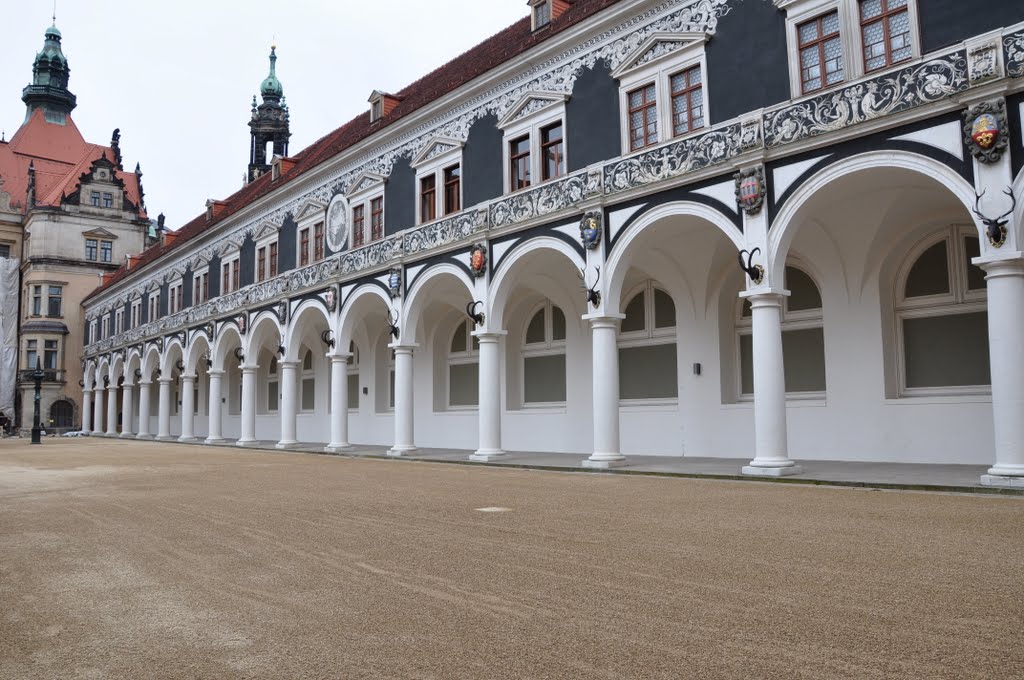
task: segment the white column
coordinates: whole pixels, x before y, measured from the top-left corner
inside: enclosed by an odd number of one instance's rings
[[[209,392],[208,397],[209,421],[208,434],[205,443],[214,443],[222,440],[222,415],[221,404],[222,382],[224,371],[220,370],[208,370],[209,380]]]
[[[194,390],[196,374],[183,374],[181,377],[181,434],[178,439],[178,441],[186,442],[195,440],[194,431]]]
[[[150,423],[151,401],[151,381],[145,380],[140,380],[139,385],[140,396],[139,399],[139,421],[137,438],[143,439],[152,437],[149,429]]]
[[[395,442],[393,446],[388,452],[388,456],[400,456],[407,455],[416,451],[414,443],[413,354],[416,344],[390,345],[395,353],[395,407],[394,412]]]
[[[122,428],[121,437],[134,437],[132,421],[133,405],[133,394],[134,384],[126,380],[122,386]]]
[[[746,294],[751,303],[752,313],[752,341],[755,433],[755,458],[741,470],[743,474],[759,476],[781,476],[799,474],[803,470],[788,457],[785,382],[781,324],[782,301],[786,294],[778,291]]]
[[[982,485],[1024,487],[1024,356],[1020,353],[1024,334],[1024,262],[1019,252],[1014,259],[985,262],[976,261],[986,272],[988,305],[989,349],[991,376],[992,406],[994,421],[995,464],[981,478]]]
[[[330,452],[335,452],[351,448],[348,437],[348,361],[352,354],[343,353],[329,356],[331,364],[331,398],[330,405],[331,441],[324,450]]]
[[[505,331],[474,331],[473,335],[478,338],[479,346],[478,389],[479,449],[469,456],[470,460],[486,462],[502,456],[506,453],[501,447],[501,399],[500,356],[501,338],[505,335]]]
[[[171,390],[172,377],[162,377],[158,379],[159,385],[158,420],[158,425],[157,440],[168,440],[172,439],[170,432]]]
[[[87,433],[92,433],[93,397],[93,390],[88,388],[83,388],[82,411],[81,431]]]
[[[282,361],[278,363],[280,370],[280,392],[281,396],[280,409],[280,440],[275,447],[280,449],[289,448],[298,443],[296,437],[297,391],[296,370],[299,362],[293,361]]]
[[[104,388],[98,385],[94,390],[94,409],[93,434],[99,436],[104,435]]]
[[[255,384],[257,365],[247,365],[241,367],[242,376],[241,413],[241,428],[240,437],[236,443],[239,446],[250,446],[256,443],[255,432],[256,393]]]
[[[113,437],[117,436],[117,391],[116,382],[112,382],[107,391],[107,406],[106,417],[107,415],[106,435]]]
[[[619,377],[617,339],[618,324],[623,315],[584,316],[590,321],[592,332],[593,424],[594,448],[592,455],[581,463],[583,467],[596,468],[608,468],[626,465],[626,458],[620,450],[619,403]]]

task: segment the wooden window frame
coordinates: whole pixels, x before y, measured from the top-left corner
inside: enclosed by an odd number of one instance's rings
[[[628,138],[631,152],[651,147],[658,143],[659,131],[655,129],[652,140],[648,137],[647,110],[653,108],[655,112],[656,127],[660,122],[658,118],[658,98],[656,82],[649,82],[631,89],[626,94],[627,108]],[[641,125],[643,132],[643,144],[634,146],[634,128],[632,122],[634,113],[641,113]],[[640,106],[636,107],[631,106],[632,96],[638,92],[643,92],[644,99]],[[654,90],[654,97],[650,100],[646,99],[648,90]]]
[[[384,209],[384,203],[383,196],[378,196],[370,199],[371,227],[371,231],[370,238],[371,242],[381,240],[384,235],[384,221],[383,217]]]
[[[430,173],[419,178],[420,218],[420,224],[432,221],[437,218],[437,179],[435,173]]]
[[[278,241],[273,241],[267,246],[268,250],[268,278],[272,278],[278,275]]]
[[[673,137],[677,137],[705,128],[707,119],[703,99],[703,72],[700,64],[694,64],[673,73],[669,76],[670,104],[670,114],[672,122]],[[675,124],[675,100],[681,97],[685,97],[689,113],[687,129],[681,131]],[[693,105],[692,96],[698,91],[702,94],[701,111],[701,123],[698,127],[693,124]],[[686,85],[682,90],[673,90],[672,83],[673,79],[680,75],[684,76]],[[700,82],[695,85],[691,84],[691,74],[695,71],[700,75]]]
[[[323,260],[325,256],[325,227],[324,222],[318,222],[314,225],[313,258],[313,262],[318,262]]]
[[[881,70],[913,59],[914,55],[914,35],[913,26],[914,16],[911,11],[911,0],[896,9],[889,9],[890,0],[880,0],[882,9],[878,16],[867,19],[863,19],[863,0],[857,0],[857,10],[860,32],[861,54],[861,61],[865,74]],[[892,61],[891,37],[889,29],[889,18],[902,13],[907,14],[908,24],[907,36],[910,43],[910,56],[899,61]],[[883,33],[883,43],[885,51],[885,64],[869,69],[867,63],[868,59],[865,53],[864,31],[868,26],[881,22]]]
[[[845,81],[845,57],[844,60],[844,78],[836,83],[827,83],[825,44],[832,39],[838,38],[844,51],[846,47],[842,40],[842,32],[841,17],[838,9],[832,9],[807,20],[796,24],[797,56],[801,89],[801,94],[805,95],[820,91],[832,86],[837,85]],[[818,88],[808,89],[807,84],[803,77],[803,70],[802,55],[805,50],[816,46],[819,62],[821,70],[821,84]],[[817,24],[818,38],[805,43],[801,41],[800,34],[802,28],[813,23]],[[827,35],[824,34],[824,18],[836,13],[839,28],[834,32]]]
[[[528,188],[532,185],[531,161],[531,146],[529,133],[508,140],[509,158],[509,171],[510,191],[513,192]],[[525,141],[525,151],[517,153],[514,149]]]
[[[365,245],[365,207],[362,203],[352,207],[353,214],[352,221],[352,247],[357,248]]]
[[[299,230],[299,267],[304,267],[310,264],[310,254],[309,250],[310,228],[306,227]]]
[[[561,119],[540,128],[540,160],[542,181],[558,178],[565,174],[566,168],[564,148],[565,140],[565,127]],[[554,175],[548,173],[548,151],[554,149],[555,169]],[[560,129],[560,137],[552,142],[549,138],[549,133],[556,128]]]
[[[443,180],[444,190],[443,201],[444,203],[443,214],[445,216],[458,212],[461,208],[461,164],[457,163],[443,168]]]

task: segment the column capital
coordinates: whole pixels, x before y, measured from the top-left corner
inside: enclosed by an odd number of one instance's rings
[[[480,330],[478,331],[472,331],[471,335],[478,338],[481,343],[486,342],[498,342],[502,337],[507,336],[508,332],[505,330]]]
[[[279,368],[284,369],[294,369],[298,367],[300,362],[297,360],[291,360],[287,361],[281,360],[278,363]]]
[[[1019,251],[1011,251],[993,256],[985,256],[973,258],[971,262],[985,271],[987,279],[1011,276],[1024,276],[1024,254]]]
[[[328,354],[327,357],[332,363],[345,363],[354,355],[350,353],[339,353],[337,354]]]
[[[625,315],[620,313],[595,313],[581,316],[583,320],[590,322],[592,328],[616,328],[620,321],[625,318]]]
[[[420,346],[416,343],[392,343],[387,346],[394,350],[396,354],[412,354],[415,349]]]
[[[92,393],[94,389],[90,388],[83,388],[82,391],[84,393]]]
[[[170,384],[175,381],[174,380],[173,378],[169,377],[159,377],[158,382],[162,385],[166,384]]]
[[[181,374],[180,377],[181,381],[186,382],[193,382],[197,379],[197,375],[193,373],[189,374]]]
[[[207,375],[212,378],[215,377],[220,377],[224,375],[225,371],[223,370],[207,370]]]
[[[152,380],[141,380],[140,378],[139,385],[141,386],[145,385],[147,386],[152,384]]]
[[[241,365],[239,368],[243,374],[250,374],[254,373],[259,367],[258,363],[251,365]]]
[[[737,297],[748,299],[752,307],[759,306],[774,306],[780,304],[783,298],[790,296],[790,291],[783,288],[759,288],[755,289],[741,291]]]
[[[134,383],[128,380],[125,380],[122,384],[123,389],[124,388],[129,388],[134,387]]]

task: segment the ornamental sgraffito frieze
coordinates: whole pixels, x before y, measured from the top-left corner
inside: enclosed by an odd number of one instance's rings
[[[435,222],[405,233],[404,238],[403,251],[404,255],[411,255],[437,248],[466,239],[487,228],[487,209],[479,209],[460,213],[452,217]]]
[[[1007,36],[1003,39],[1006,73],[1012,77],[1024,77],[1024,31],[1020,31]]]
[[[605,192],[616,193],[643,186],[727,161],[739,155],[743,150],[741,140],[741,125],[735,124],[722,129],[674,142],[604,166]]]
[[[813,137],[936,101],[966,90],[968,86],[967,57],[963,50],[937,58],[809,99],[777,111],[764,114],[764,138],[766,147],[771,148]]]
[[[402,255],[402,236],[392,236],[355,250],[344,253],[339,259],[338,274],[345,275],[358,272],[391,262]]]
[[[601,188],[599,177],[595,177],[586,171],[582,171],[559,180],[542,186],[515,194],[491,204],[489,212],[491,227],[498,228],[571,208],[588,197],[600,194]]]

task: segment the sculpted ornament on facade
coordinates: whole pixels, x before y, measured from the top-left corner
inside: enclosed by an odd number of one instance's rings
[[[402,255],[402,236],[394,236],[370,244],[356,250],[344,253],[339,260],[338,274],[345,275],[362,271],[386,264],[396,259]]]
[[[765,147],[771,148],[813,137],[940,100],[967,89],[969,85],[966,53],[962,50],[916,65],[912,66],[805,100],[792,106],[764,114],[764,131]]]
[[[969,74],[971,85],[976,84],[997,77],[998,54],[999,46],[997,40],[976,46],[969,50],[969,63],[970,67]]]
[[[470,256],[469,261],[470,269],[474,276],[478,278],[482,277],[486,273],[487,265],[487,246],[483,243],[479,243],[474,245],[470,252]]]
[[[578,203],[589,197],[601,193],[600,183],[594,182],[587,171],[582,171],[557,181],[548,183],[533,189],[523,191],[490,204],[490,225],[496,228],[544,216],[575,207]]]
[[[742,170],[734,175],[736,200],[739,207],[748,215],[755,215],[762,209],[767,191],[763,165],[758,167]]]
[[[348,204],[343,194],[339,193],[331,199],[326,212],[326,232],[328,245],[332,251],[338,252],[344,249],[348,238],[348,226],[347,222]]]
[[[401,295],[402,277],[402,272],[401,268],[395,267],[390,270],[388,280],[389,293],[392,300],[396,299]]]
[[[322,299],[328,312],[333,313],[337,310],[338,295],[334,286],[332,286],[323,294]]]
[[[580,224],[580,236],[582,244],[586,250],[595,250],[600,243],[602,234],[602,213],[599,211],[589,211],[582,216]]]
[[[1001,99],[993,102],[984,102],[964,112],[964,141],[973,156],[982,163],[994,163],[1000,160],[1009,143],[1005,101]]]
[[[405,232],[403,251],[404,255],[411,255],[437,248],[466,239],[487,228],[487,209],[477,209],[460,213],[451,217],[440,220],[411,231]]]
[[[1005,54],[1005,65],[1007,74],[1013,77],[1024,77],[1024,30],[1005,37],[1003,43]]]

